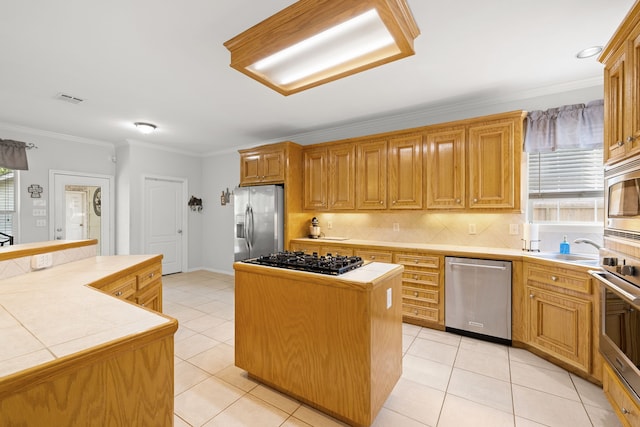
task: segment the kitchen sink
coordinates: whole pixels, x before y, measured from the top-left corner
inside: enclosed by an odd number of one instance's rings
[[[530,254],[531,256],[545,259],[561,261],[569,262],[584,265],[591,265],[595,266],[599,265],[599,258],[597,255],[579,254],[572,254],[550,253],[536,253],[534,254]]]

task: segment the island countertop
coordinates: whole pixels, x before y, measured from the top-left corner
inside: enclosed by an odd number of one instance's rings
[[[177,320],[113,297],[91,287],[90,285],[120,278],[136,268],[157,261],[158,255],[129,255],[125,256],[97,256],[7,279],[0,280],[0,341],[12,344],[0,346],[0,393],[11,379],[23,371],[54,364],[68,356],[81,353],[97,347],[160,327],[177,328]]]

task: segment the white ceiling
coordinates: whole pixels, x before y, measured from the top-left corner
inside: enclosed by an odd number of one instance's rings
[[[571,82],[597,83],[602,76],[602,66],[596,59],[578,60],[573,55],[582,48],[606,43],[633,4],[631,0],[407,0],[422,33],[414,42],[417,55],[288,97],[284,97],[229,67],[229,54],[222,43],[293,2],[289,0],[191,0],[182,2],[165,0],[20,0],[0,0],[0,122],[115,143],[134,140],[193,154],[205,154],[255,145],[265,141],[287,139],[291,136],[412,110],[427,109],[472,99],[491,98],[501,94],[561,86]],[[158,125],[157,133],[142,136],[133,128],[133,121],[148,121]],[[54,99],[60,91],[86,100],[77,106]]]

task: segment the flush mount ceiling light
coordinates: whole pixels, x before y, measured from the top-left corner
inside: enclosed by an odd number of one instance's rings
[[[144,134],[149,134],[155,131],[157,127],[156,125],[150,123],[142,122],[135,122],[134,124],[139,131]]]
[[[583,59],[595,56],[602,52],[603,48],[602,46],[594,46],[582,50],[577,53],[576,56],[579,59]]]
[[[405,0],[300,0],[235,37],[224,43],[231,54],[231,67],[266,85],[284,95],[288,95],[415,54],[412,43],[420,33]]]

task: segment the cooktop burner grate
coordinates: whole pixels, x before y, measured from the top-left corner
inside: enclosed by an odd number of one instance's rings
[[[329,253],[325,256],[320,256],[316,253],[310,254],[306,254],[301,251],[289,252],[291,251],[285,251],[246,260],[243,262],[280,268],[284,268],[330,275],[339,275],[360,267],[365,263],[360,256],[343,256],[337,255],[333,256]]]

